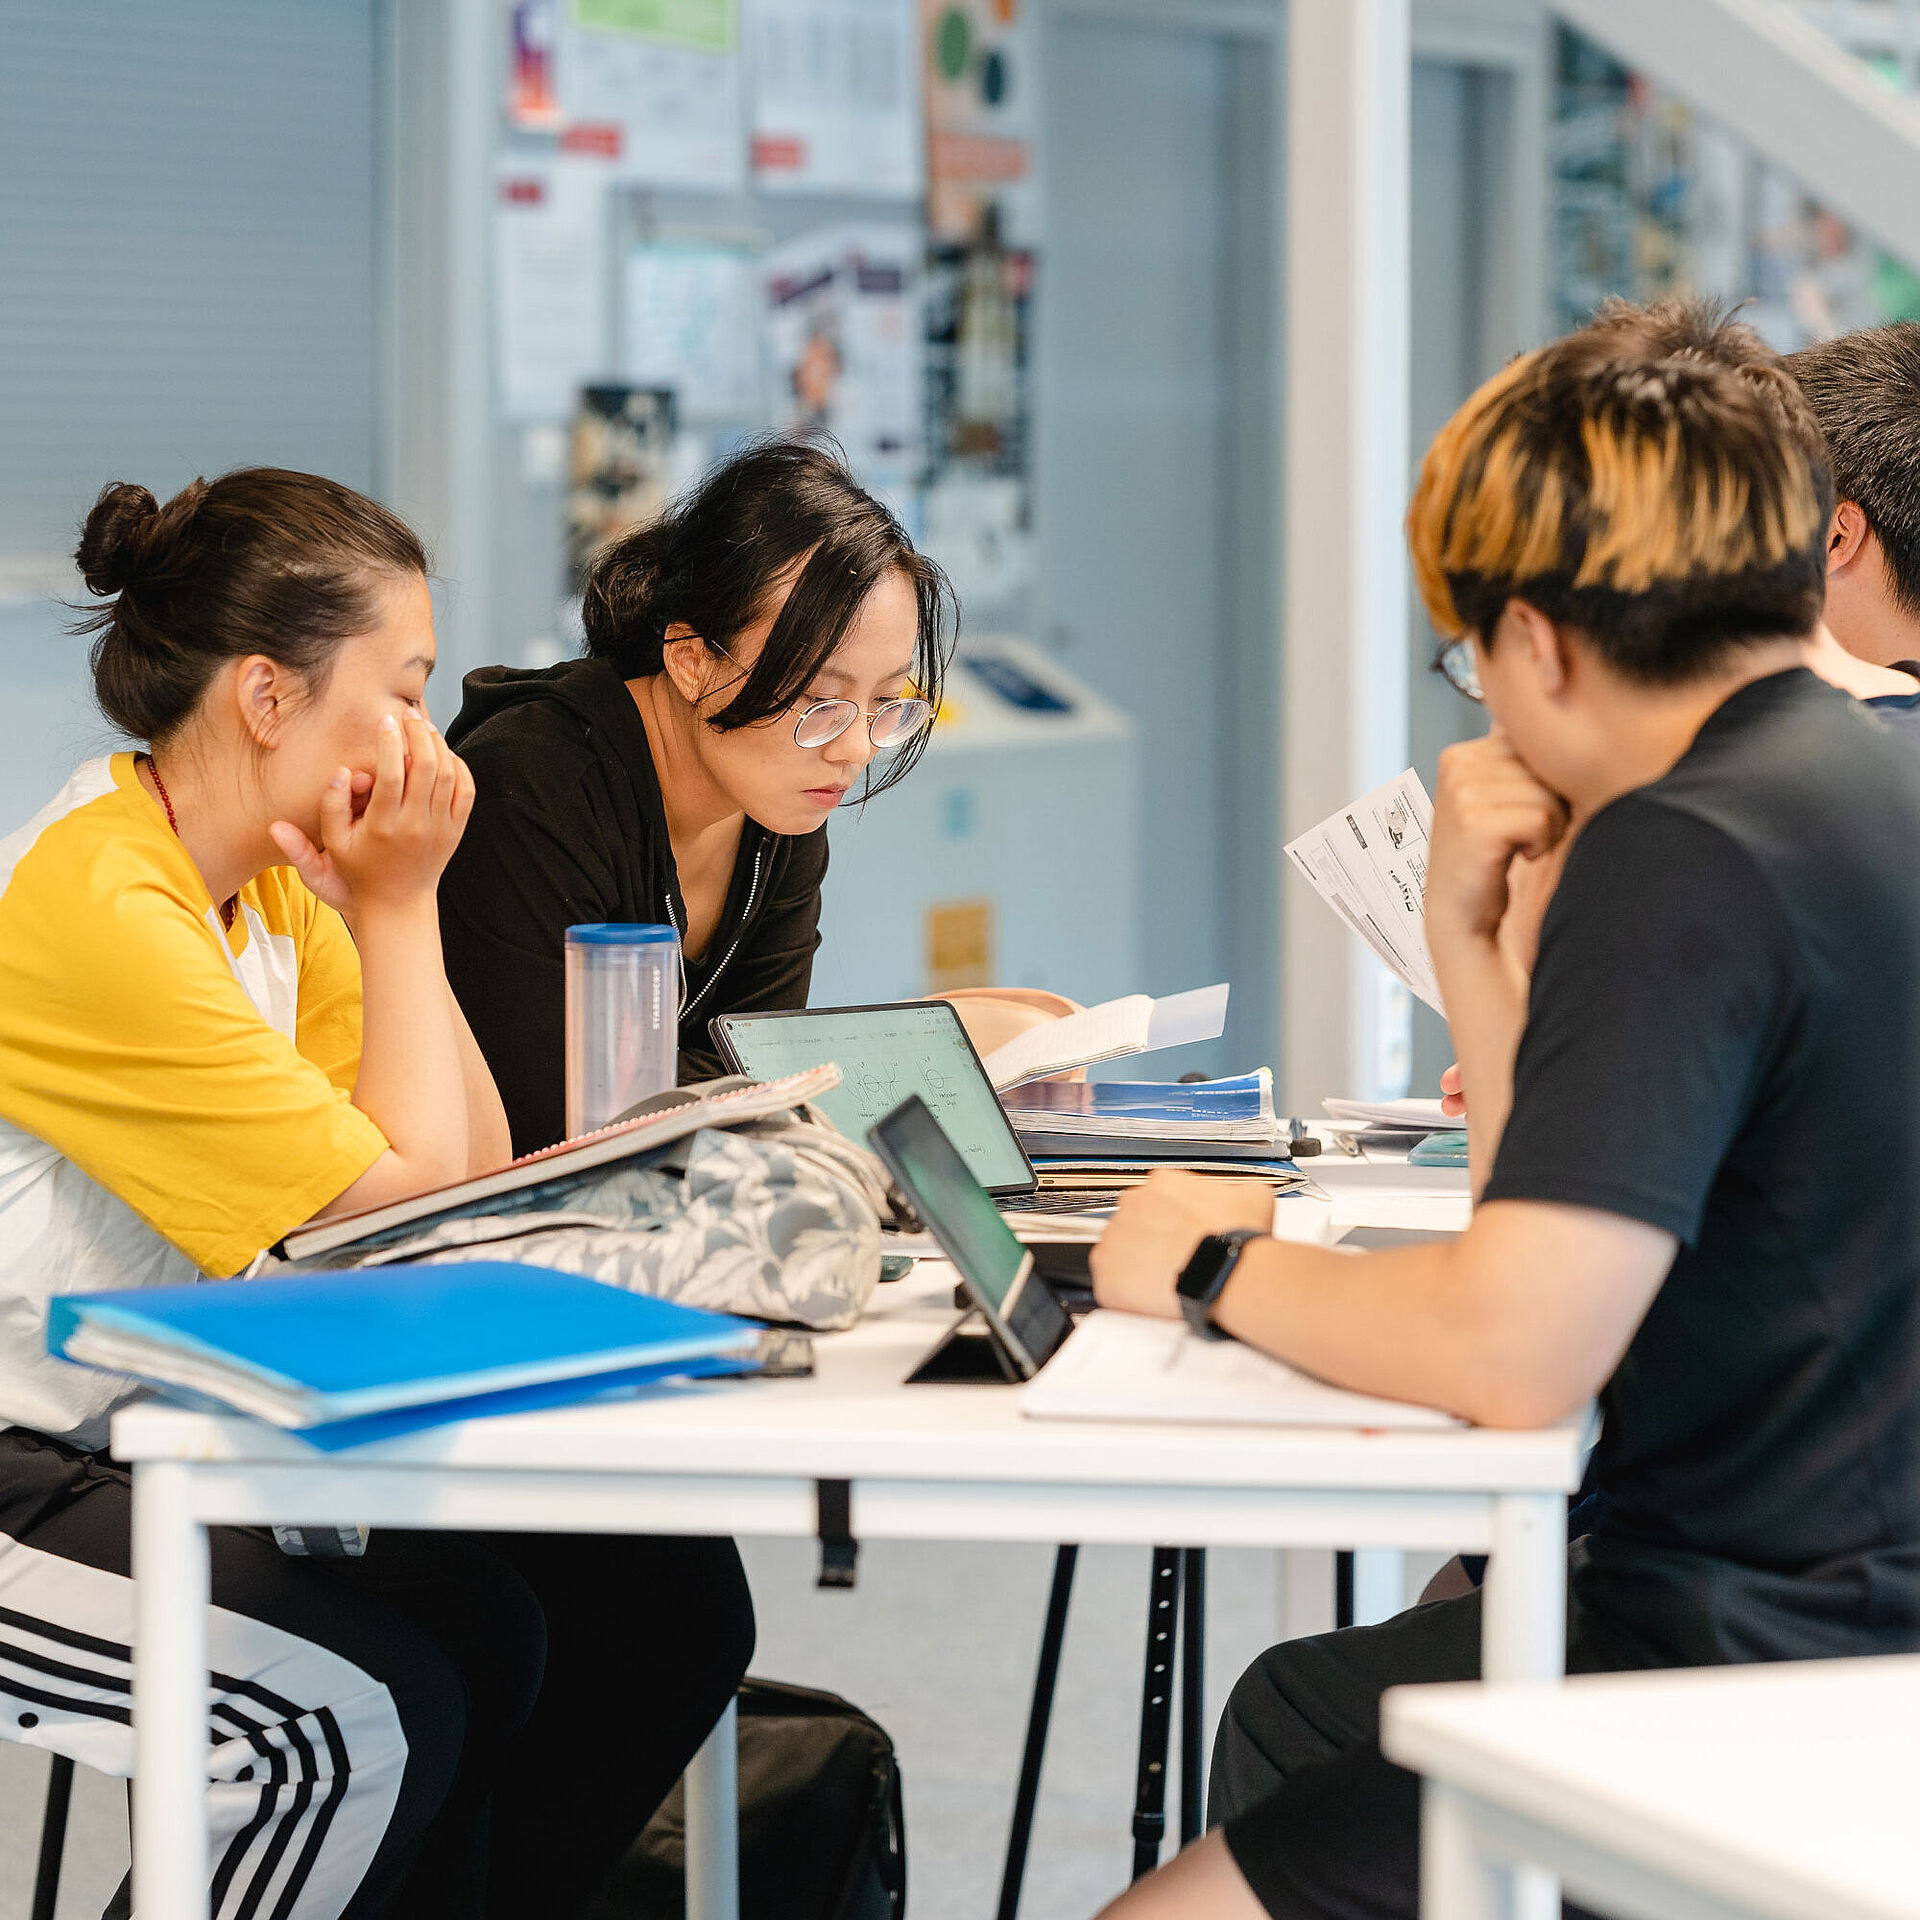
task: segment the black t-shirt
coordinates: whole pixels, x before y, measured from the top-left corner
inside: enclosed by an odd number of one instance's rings
[[[1892,730],[1910,743],[1920,743],[1920,686],[1914,693],[1877,696],[1865,700],[1863,704],[1879,716]]]
[[[586,658],[535,672],[490,667],[466,676],[464,705],[447,738],[473,770],[475,810],[438,889],[447,974],[500,1090],[517,1154],[552,1144],[564,1134],[564,935],[570,925],[601,922],[687,925],[662,799],[646,731],[629,688],[609,664]],[[827,833],[781,836],[747,821],[718,925],[699,959],[686,961],[677,1076],[683,1083],[724,1073],[707,1024],[718,1013],[805,1007],[817,943],[820,890],[827,863]]]
[[[1746,686],[1714,713],[1670,774],[1602,809],[1575,842],[1543,927],[1508,1125],[1485,1198],[1578,1204],[1656,1225],[1682,1242],[1673,1267],[1601,1397],[1605,1421],[1593,1468],[1602,1508],[1578,1594],[1668,1660],[1782,1657],[1920,1646],[1920,880],[1910,854],[1920,837],[1920,767],[1909,744],[1803,669]]]

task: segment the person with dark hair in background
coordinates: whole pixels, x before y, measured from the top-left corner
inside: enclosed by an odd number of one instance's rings
[[[162,507],[144,487],[110,485],[88,517],[77,560],[98,605],[83,618],[101,710],[146,749],[92,761],[0,849],[0,1716],[9,1736],[130,1777],[131,1477],[108,1453],[109,1420],[134,1385],[47,1355],[48,1296],[245,1275],[261,1251],[307,1220],[410,1196],[503,1163],[511,1154],[505,1113],[443,970],[435,889],[471,807],[472,780],[423,714],[435,647],[425,554],[410,529],[374,501],[312,475],[255,468],[191,484]],[[362,1558],[289,1558],[262,1529],[212,1528],[208,1777],[213,1915],[313,1920],[579,1914],[730,1700],[752,1651],[753,1613],[736,1557],[704,1543],[373,1529]]]
[[[1920,323],[1903,322],[1844,335],[1787,356],[1783,364],[1800,388],[1824,437],[1834,478],[1835,506],[1827,537],[1826,627],[1840,648],[1882,678],[1874,686],[1854,689],[1890,722],[1906,730],[1920,729]]]
[[[806,1005],[827,855],[825,825],[838,805],[884,792],[916,762],[941,695],[952,603],[944,576],[834,455],[806,442],[761,444],[724,463],[658,521],[611,542],[592,563],[582,603],[587,657],[537,671],[486,668],[467,676],[464,708],[449,732],[477,781],[475,814],[439,890],[449,976],[502,1092],[518,1153],[549,1145],[564,1133],[564,935],[570,925],[599,922],[672,924],[683,947],[679,1077],[685,1083],[722,1072],[706,1026],[715,1014]]]

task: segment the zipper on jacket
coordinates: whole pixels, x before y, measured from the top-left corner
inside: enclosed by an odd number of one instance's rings
[[[737,952],[750,923],[758,895],[765,849],[764,841],[756,850],[748,898],[743,909],[741,929],[736,935],[725,956],[691,1000],[685,1000],[686,982],[684,939],[677,918],[673,915],[671,895],[666,900],[669,921],[681,937],[680,977],[683,1000],[681,1019],[688,1015],[718,979]]]

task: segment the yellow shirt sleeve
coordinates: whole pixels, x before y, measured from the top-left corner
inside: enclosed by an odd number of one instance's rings
[[[76,816],[42,835],[8,886],[0,922],[0,1103],[7,1119],[60,1151],[211,1276],[230,1276],[349,1187],[387,1148],[379,1129],[348,1098],[359,1053],[358,963],[343,922],[320,906],[287,934],[299,951],[298,1045],[267,1022],[237,980],[215,929],[198,913],[192,864],[142,833],[122,847],[62,843]],[[92,880],[75,898],[76,866]]]

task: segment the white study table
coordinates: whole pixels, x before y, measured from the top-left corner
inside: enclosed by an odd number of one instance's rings
[[[112,1450],[134,1470],[135,1909],[143,1920],[206,1920],[207,1526],[359,1523],[416,1528],[813,1536],[819,1479],[851,1481],[852,1528],[858,1538],[1491,1551],[1484,1625],[1484,1669],[1492,1679],[1551,1678],[1563,1669],[1565,1501],[1582,1476],[1582,1431],[1576,1423],[1537,1432],[1212,1427],[1024,1420],[1011,1386],[901,1384],[952,1315],[952,1269],[927,1261],[909,1279],[883,1286],[856,1329],[817,1340],[814,1378],[677,1387],[642,1398],[458,1424],[330,1456],[249,1420],[141,1403],[115,1417]],[[689,1920],[733,1920],[730,1757],[712,1740],[689,1776]]]
[[[1571,1897],[1625,1920],[1920,1920],[1920,1770],[1915,1763],[1915,1729],[1920,1726],[1920,1656],[1582,1677],[1551,1688],[1532,1683],[1394,1689],[1385,1696],[1382,1740],[1388,1756],[1423,1773],[1422,1920],[1490,1920],[1502,1910],[1491,1875],[1525,1861],[1559,1872]]]

